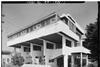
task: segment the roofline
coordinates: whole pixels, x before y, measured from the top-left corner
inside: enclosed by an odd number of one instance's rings
[[[85,33],[83,29],[82,30],[82,26],[81,28],[80,25],[76,22],[72,16],[68,13],[69,14],[63,14],[59,17],[64,17],[64,16],[71,20],[72,22],[75,21],[75,23],[74,23],[77,28],[84,34]],[[73,21],[68,17],[69,15],[73,20]]]
[[[8,36],[8,37],[12,35],[21,31],[35,24],[36,24],[41,21],[45,19],[51,17],[49,16],[57,15],[57,13],[55,12],[53,12],[49,14],[35,21],[33,21],[37,23],[33,23],[33,22],[30,24],[26,26],[25,26],[22,28],[18,30],[13,33],[10,33]]]

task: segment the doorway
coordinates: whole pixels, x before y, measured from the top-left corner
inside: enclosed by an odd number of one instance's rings
[[[57,67],[64,67],[64,57],[62,56],[63,57],[58,57],[57,60]]]

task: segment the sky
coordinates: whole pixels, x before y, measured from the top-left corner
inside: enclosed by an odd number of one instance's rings
[[[67,14],[69,13],[77,22],[85,31],[86,25],[90,24],[88,23],[93,23],[97,21],[98,9],[98,4],[95,2],[86,2],[84,3],[57,3],[47,4],[43,4],[37,3],[39,4],[34,3],[26,4],[3,4],[2,10],[2,14],[3,14],[6,16],[1,19],[6,23],[3,23],[2,26],[2,31],[3,29],[2,36],[2,50],[6,50],[11,51],[14,49],[12,48],[7,46],[7,36],[12,33],[13,33],[18,30],[19,30],[24,27],[30,24],[35,23],[37,22],[34,22],[41,18],[53,12],[59,13],[57,14],[59,15],[63,14]]]

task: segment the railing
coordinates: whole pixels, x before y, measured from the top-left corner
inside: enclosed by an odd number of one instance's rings
[[[8,40],[10,40],[18,37],[26,34],[32,31],[34,31],[41,28],[56,22],[57,19],[56,14],[52,16],[41,21],[33,25],[31,25],[31,26],[20,31],[9,36],[8,35]]]

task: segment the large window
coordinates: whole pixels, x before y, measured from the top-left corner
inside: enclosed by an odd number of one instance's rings
[[[66,46],[71,47],[71,41],[70,41],[66,39]]]
[[[30,52],[30,47],[24,47],[24,52]]]
[[[41,51],[41,46],[33,45],[33,50],[40,51]]]
[[[46,45],[47,49],[53,49],[54,48],[54,44],[48,43],[47,42],[47,47]]]
[[[61,49],[62,48],[62,44],[56,44],[56,49]]]
[[[68,25],[71,31],[76,32],[76,28],[74,24],[69,20],[68,21]]]

